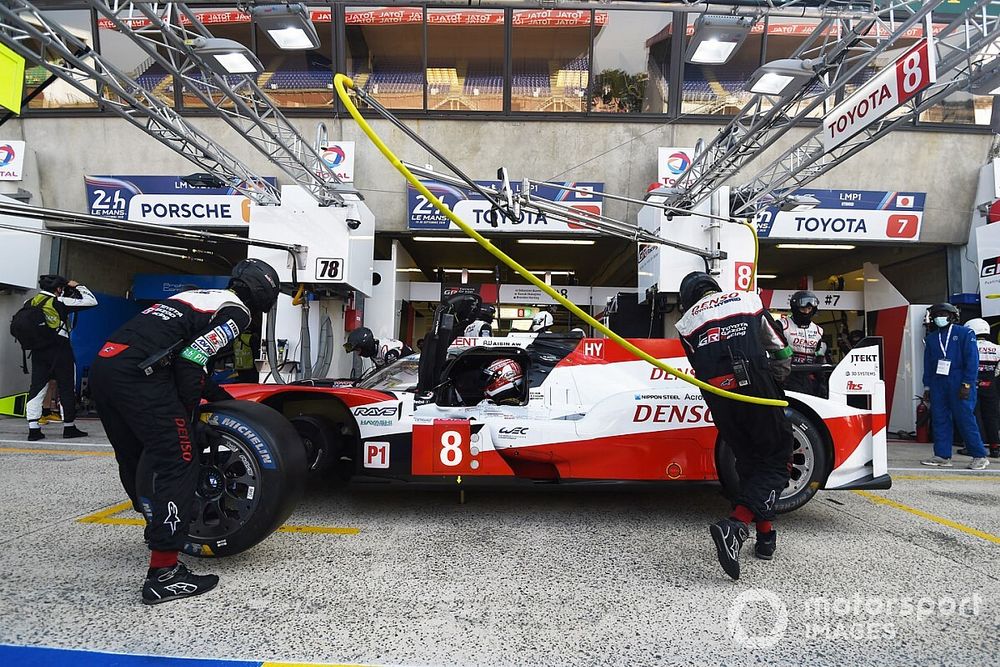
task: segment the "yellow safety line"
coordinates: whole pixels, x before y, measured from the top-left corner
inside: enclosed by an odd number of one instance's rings
[[[139,526],[146,526],[145,520],[137,517],[115,517],[114,515],[132,508],[131,502],[126,501],[78,519],[79,523],[110,525]],[[313,534],[324,534],[355,535],[360,533],[360,529],[348,527],[301,525],[286,524],[278,528],[278,532]]]
[[[1000,545],[1000,537],[930,513],[865,491],[857,490],[853,492],[876,503],[889,506],[928,520],[996,544]]]
[[[107,451],[79,450],[65,449],[67,450],[57,449],[12,448],[0,447],[0,453],[16,453],[39,454],[65,454],[91,456],[114,456],[113,452]]]
[[[345,85],[354,89],[354,82],[344,74],[339,73],[334,76],[334,85],[339,97],[362,130],[385,157],[407,180],[422,195],[467,235],[474,239],[483,248],[578,317],[637,357],[678,378],[711,393],[737,401],[762,405],[786,407],[788,401],[746,396],[718,388],[672,367],[642,350],[599,322],[526,269],[467,224],[446,206],[415,177],[387,146],[363,117],[348,94]]]
[[[965,474],[947,475],[900,475],[892,474],[892,480],[921,480],[944,481],[961,481],[1000,482],[1000,476],[978,475]]]

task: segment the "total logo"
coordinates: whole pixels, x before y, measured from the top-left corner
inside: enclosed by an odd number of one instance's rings
[[[334,168],[342,164],[346,158],[346,153],[340,146],[334,145],[329,147],[328,147],[322,152],[321,157],[324,163],[330,168]]]
[[[4,167],[11,163],[15,159],[16,155],[14,148],[9,144],[0,145],[0,167]]]
[[[667,158],[666,165],[668,170],[673,174],[679,176],[687,169],[691,162],[690,158],[686,153],[678,151],[672,154]]]

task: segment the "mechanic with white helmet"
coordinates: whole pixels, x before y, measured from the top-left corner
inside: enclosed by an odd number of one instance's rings
[[[376,368],[383,368],[403,357],[413,354],[413,350],[401,341],[389,338],[381,341],[375,338],[372,331],[366,327],[359,327],[350,333],[343,347],[347,353],[356,352],[363,358],[371,359],[374,363]]]
[[[755,292],[738,291],[723,293],[715,279],[703,272],[692,272],[683,279],[679,288],[680,308],[684,313],[676,325],[689,360],[698,378],[716,387],[749,396],[771,399],[784,399],[780,383],[787,375],[792,352],[777,325]],[[765,560],[772,559],[776,548],[776,533],[772,524],[775,514],[775,504],[788,482],[793,443],[792,428],[783,408],[738,401],[707,392],[702,392],[723,441],[729,445],[735,455],[740,484],[730,516],[709,526],[720,564],[731,578],[738,579],[740,574],[739,553],[749,533],[749,523],[756,523],[755,556]]]
[[[279,276],[271,266],[257,259],[246,259],[234,266],[228,288],[184,291],[148,307],[116,330],[101,348],[91,368],[90,386],[101,420],[116,455],[121,482],[134,507],[145,515],[147,540],[151,555],[141,600],[148,605],[199,595],[217,586],[217,575],[196,575],[178,560],[178,552],[185,549],[200,472],[199,458],[202,447],[222,439],[196,417],[201,398],[212,400],[233,398],[216,385],[206,385],[213,360],[228,353],[234,340],[251,325],[251,313],[268,312],[279,297]]]
[[[490,305],[481,305],[476,311],[474,315],[475,319],[465,327],[464,336],[469,337],[492,337],[492,323],[496,312],[494,307]]]
[[[998,373],[1000,369],[1000,346],[990,341],[990,325],[982,318],[974,318],[965,323],[976,335],[979,358],[977,386],[977,398],[975,410],[977,421],[984,444],[989,444],[990,454],[993,458],[1000,457],[1000,393],[997,389]],[[972,455],[966,447],[958,451],[959,454]]]
[[[530,329],[531,332],[540,333],[546,333],[554,323],[554,319],[549,306],[542,306],[542,308],[534,317]]]
[[[822,327],[812,321],[818,310],[819,301],[816,295],[810,291],[800,290],[791,295],[789,302],[791,315],[783,315],[778,321],[783,331],[786,340],[793,351],[791,373],[783,385],[785,389],[818,396],[823,395],[820,379],[814,371],[797,370],[795,366],[819,364],[826,353],[826,346],[822,339],[824,332]]]

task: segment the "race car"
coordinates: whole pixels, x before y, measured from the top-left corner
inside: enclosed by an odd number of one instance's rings
[[[240,400],[209,405],[202,417],[223,436],[224,445],[203,449],[203,482],[199,491],[199,510],[190,530],[192,554],[227,555],[249,548],[278,528],[296,506],[307,474],[339,483],[351,477],[408,482],[466,484],[519,480],[551,483],[720,481],[727,493],[737,488],[738,479],[731,450],[719,437],[699,389],[628,353],[613,340],[547,333],[488,338],[445,337],[424,346],[423,356],[407,356],[352,387],[323,386],[322,382],[279,385],[230,385],[230,392]],[[820,489],[887,489],[891,484],[886,465],[886,427],[879,339],[865,339],[835,369],[830,379],[830,400],[789,392],[787,412],[795,438],[791,478],[777,505],[780,513],[802,507]],[[630,342],[681,371],[691,372],[678,339],[635,339]]]

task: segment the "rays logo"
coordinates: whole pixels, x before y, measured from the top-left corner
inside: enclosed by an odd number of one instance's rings
[[[330,168],[334,168],[338,166],[346,159],[346,155],[343,149],[340,146],[334,145],[328,147],[322,152],[321,157],[324,163]]]
[[[982,263],[980,277],[991,277],[1000,275],[1000,270],[997,269],[1000,267],[1000,257],[994,257],[984,260]]]
[[[6,166],[12,162],[16,156],[15,152],[12,146],[8,144],[0,145],[0,167]]]
[[[668,170],[675,175],[682,175],[691,163],[689,156],[685,153],[679,151],[672,154],[667,158],[666,165]]]

